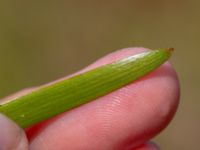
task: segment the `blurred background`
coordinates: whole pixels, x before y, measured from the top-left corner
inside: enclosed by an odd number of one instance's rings
[[[103,56],[111,52],[122,48],[139,46],[151,48],[162,48],[175,47],[175,52],[171,60],[180,78],[181,88],[181,101],[179,109],[174,119],[167,129],[154,139],[156,140],[163,150],[195,150],[200,149],[200,121],[199,117],[200,113],[200,102],[198,99],[199,95],[200,71],[198,60],[200,53],[199,45],[200,41],[200,1],[196,0],[131,0],[122,1],[112,0],[107,1],[77,0],[59,0],[55,1],[35,0],[17,0],[0,0],[0,97],[3,97],[26,87],[37,86],[67,75],[89,64],[98,58]]]

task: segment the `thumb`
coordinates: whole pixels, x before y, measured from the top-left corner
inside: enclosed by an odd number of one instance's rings
[[[28,150],[28,141],[25,134],[23,130],[19,127],[12,121],[5,116],[1,114],[0,115],[0,150]]]

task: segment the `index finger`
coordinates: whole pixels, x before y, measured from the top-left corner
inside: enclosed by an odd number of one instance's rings
[[[162,130],[169,122],[172,118],[177,108],[179,96],[179,87],[176,74],[169,63],[166,63],[150,74],[139,80],[107,95],[99,98],[96,100],[58,116],[46,122],[34,127],[27,132],[30,138],[31,146],[32,149],[42,150],[49,149],[47,150],[60,149],[86,149],[88,150],[93,149],[97,150],[100,149],[115,149],[122,148],[134,143],[136,146],[150,139]],[[146,50],[143,48],[130,48],[115,52],[101,59],[84,70],[85,71],[114,61]]]

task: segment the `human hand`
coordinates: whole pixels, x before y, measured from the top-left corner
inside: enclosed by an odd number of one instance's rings
[[[26,133],[29,140],[29,146],[23,130],[19,128],[16,124],[2,115],[0,115],[0,150],[28,150],[26,149],[35,150],[116,150],[158,150],[157,146],[148,142],[151,138],[160,132],[171,120],[176,110],[179,99],[179,86],[176,74],[169,63],[166,63],[148,75],[137,81],[98,99],[89,103],[64,113],[58,116],[43,122],[26,130]],[[78,73],[83,72],[88,70],[114,61],[146,50],[143,48],[127,48],[113,53],[106,56]]]

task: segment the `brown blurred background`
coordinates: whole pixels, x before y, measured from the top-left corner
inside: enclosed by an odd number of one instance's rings
[[[200,149],[200,121],[199,117],[200,111],[199,90],[198,86],[200,81],[200,69],[198,59],[200,52],[199,48],[200,38],[200,1],[196,0],[128,0],[121,1],[113,0],[108,1],[76,0],[59,0],[55,1],[35,0],[17,0],[2,0],[0,3],[0,97],[3,97],[21,89],[42,84],[64,76],[77,70],[87,65],[103,55],[122,48],[139,46],[151,48],[162,48],[175,47],[175,51],[172,62],[180,78],[182,95],[179,109],[173,121],[166,130],[155,139],[163,150],[195,150]]]

